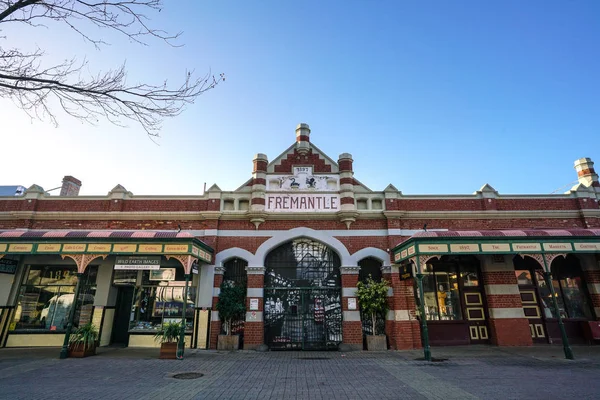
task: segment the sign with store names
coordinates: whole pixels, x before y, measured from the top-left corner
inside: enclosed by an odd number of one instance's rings
[[[156,270],[160,269],[161,256],[120,256],[116,257],[114,269],[117,270]]]

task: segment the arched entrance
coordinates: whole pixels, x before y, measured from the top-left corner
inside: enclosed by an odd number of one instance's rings
[[[381,282],[382,278],[382,273],[381,269],[382,265],[381,261],[372,257],[368,257],[359,261],[358,264],[360,268],[359,275],[359,281],[366,283],[369,277],[376,282]],[[366,349],[366,335],[380,335],[385,334],[385,327],[386,315],[380,314],[376,315],[375,333],[373,333],[373,327],[371,321],[371,317],[363,314],[361,310],[361,315],[363,338],[363,348]]]
[[[585,336],[583,327],[586,322],[594,319],[588,291],[579,260],[576,256],[570,254],[566,257],[558,257],[551,263],[552,281],[560,313],[569,341],[573,343],[585,343]],[[542,267],[538,262],[529,257],[514,256],[513,261],[518,282],[525,316],[529,320],[532,337],[535,342],[561,342],[561,337],[556,313],[553,307],[551,292],[544,278]]]
[[[231,282],[235,285],[247,288],[247,274],[246,267],[248,266],[248,262],[243,259],[235,257],[235,258],[230,259],[223,263],[224,270],[223,279],[224,282]],[[231,321],[231,334],[235,335],[239,335],[239,344],[240,348],[243,348],[244,338],[245,315]],[[224,322],[221,326],[221,334],[226,334],[225,330],[225,326]]]
[[[300,238],[285,243],[272,250],[265,259],[264,321],[265,342],[271,349],[314,350],[336,349],[342,340],[342,323],[340,257],[323,243],[305,238]]]

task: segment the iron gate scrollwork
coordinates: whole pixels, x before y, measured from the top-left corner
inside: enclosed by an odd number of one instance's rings
[[[265,262],[266,272],[265,276],[264,311],[265,341],[271,349],[314,350],[336,349],[342,341],[342,321],[340,259],[338,255],[322,243],[307,239],[297,239],[280,246],[272,251],[267,257]]]

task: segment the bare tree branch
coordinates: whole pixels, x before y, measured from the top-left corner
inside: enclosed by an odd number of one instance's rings
[[[9,98],[33,118],[48,119],[57,125],[57,118],[50,106],[58,102],[63,111],[76,118],[93,123],[102,118],[122,127],[124,118],[140,124],[150,136],[158,136],[162,120],[179,115],[187,104],[192,103],[201,94],[213,88],[225,79],[223,73],[216,76],[210,73],[199,77],[192,72],[186,72],[182,83],[174,87],[167,86],[167,81],[160,85],[144,83],[128,84],[125,63],[116,69],[84,78],[84,67],[89,66],[86,60],[78,62],[75,58],[50,67],[42,67],[45,53],[40,49],[29,53],[16,49],[8,49],[0,46],[0,98]],[[147,45],[143,40],[147,37],[157,38],[174,47],[173,40],[179,37],[180,33],[171,35],[164,31],[151,28],[144,11],[161,11],[161,0],[135,0],[121,1],[99,0],[93,3],[80,0],[0,0],[0,28],[7,23],[23,23],[35,27],[45,20],[65,24],[98,49],[106,43],[86,32],[91,24],[99,28],[113,30],[142,45]]]

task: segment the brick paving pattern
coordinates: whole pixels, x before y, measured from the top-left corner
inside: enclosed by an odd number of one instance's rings
[[[59,349],[0,349],[0,399],[7,399],[255,399],[546,399],[595,399],[600,397],[600,346],[583,346],[574,348],[576,360],[564,360],[561,346],[536,346],[529,348],[502,348],[487,346],[432,348],[435,358],[448,358],[444,361],[428,363],[416,359],[422,356],[421,351],[385,352],[266,352],[242,351],[231,353],[211,351],[187,351],[185,360],[158,360],[158,351],[154,349],[100,349],[97,356],[81,359],[57,360]],[[175,380],[171,375],[181,372],[201,372],[204,376],[194,380]]]

